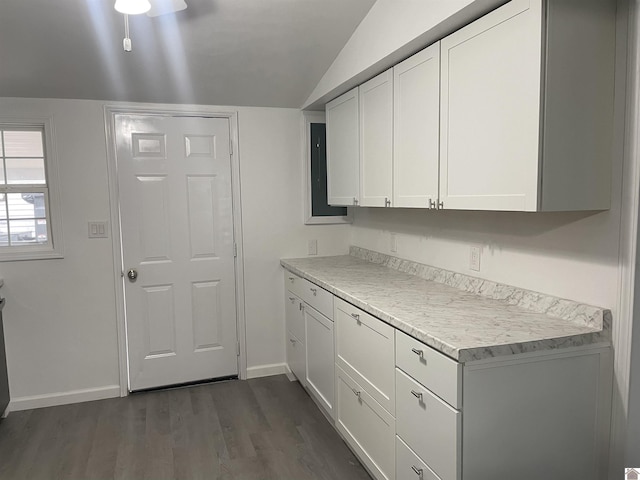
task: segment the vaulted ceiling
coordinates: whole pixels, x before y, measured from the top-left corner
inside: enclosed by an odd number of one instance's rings
[[[187,0],[188,9],[179,13],[153,18],[143,15],[130,17],[133,52],[125,53],[122,47],[124,28],[123,16],[113,9],[114,0],[0,0],[0,96],[95,99],[117,101],[294,107],[301,106],[376,0]]]

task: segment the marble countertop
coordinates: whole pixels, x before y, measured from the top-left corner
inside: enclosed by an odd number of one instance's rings
[[[573,315],[570,319],[558,317],[492,298],[424,278],[351,255],[292,259],[281,259],[281,265],[286,269],[312,282],[454,359],[462,363],[513,354],[609,342],[610,312],[603,310],[608,321],[585,321]],[[570,311],[584,311],[583,305],[557,298],[564,305],[572,303],[577,306]],[[550,303],[547,296],[534,294],[540,301]]]

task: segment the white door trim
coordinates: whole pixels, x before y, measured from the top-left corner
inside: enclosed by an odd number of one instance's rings
[[[640,49],[636,46],[640,36],[640,4],[637,0],[626,2],[618,2],[618,25],[627,31],[622,33],[627,35],[625,85],[626,91],[622,93],[626,107],[624,115],[623,164],[622,180],[618,295],[619,301],[617,318],[613,319],[612,341],[614,348],[614,384],[611,433],[609,472],[610,479],[622,475],[628,439],[627,434],[631,373],[632,348],[640,348],[634,344],[634,337],[640,338],[635,330],[640,326],[640,292],[639,273],[636,267],[640,235],[640,135],[637,130],[640,125],[640,75],[638,71],[640,64]]]
[[[125,103],[123,104],[108,104],[104,106],[105,128],[107,147],[107,163],[109,190],[109,199],[114,265],[114,281],[116,301],[116,311],[119,358],[120,388],[120,396],[127,396],[129,392],[129,382],[124,295],[124,284],[122,278],[123,264],[119,206],[119,197],[116,161],[115,114],[134,114],[139,115],[213,117],[229,119],[232,150],[231,158],[234,236],[237,247],[237,256],[235,264],[236,288],[237,334],[240,351],[238,358],[239,379],[247,379],[246,327],[244,283],[244,271],[241,202],[239,149],[238,140],[238,113],[213,107],[183,106],[173,105]]]

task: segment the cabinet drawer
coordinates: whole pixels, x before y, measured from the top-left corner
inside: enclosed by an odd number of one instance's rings
[[[305,331],[304,318],[302,308],[302,303],[299,297],[288,290],[285,294],[285,309],[286,325],[287,331],[291,332],[295,337],[304,343],[305,341]]]
[[[303,298],[302,294],[305,280],[298,276],[299,275],[294,274],[287,270],[284,270],[284,277],[285,289],[301,298]]]
[[[405,372],[455,408],[461,408],[461,365],[455,361],[451,359],[404,333],[397,330],[396,335],[396,366]]]
[[[395,452],[394,448],[395,430],[395,422],[393,416],[383,408],[353,379],[343,371],[340,367],[336,367],[337,411],[336,424],[339,431],[347,442],[377,480],[391,480],[395,478]]]
[[[305,279],[300,279],[301,295],[302,299],[308,304],[328,318],[333,320],[334,300],[333,294],[310,282]]]
[[[443,480],[460,480],[460,471],[461,417],[459,412],[433,394],[428,390],[396,368],[396,387],[397,399],[396,419],[397,435]]]
[[[290,332],[287,332],[287,362],[290,370],[294,374],[301,384],[306,386],[306,360],[305,345]]]
[[[336,342],[336,363],[357,382],[379,403],[388,411],[395,415],[394,347],[394,328],[348,303],[336,297],[335,302]]]
[[[441,480],[400,438],[396,436],[396,480]]]

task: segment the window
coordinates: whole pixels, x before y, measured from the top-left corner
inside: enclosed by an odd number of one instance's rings
[[[49,179],[54,166],[52,158],[53,154],[50,140],[51,128],[49,121],[41,123],[26,123],[22,122],[0,123],[0,261],[22,260],[44,258],[61,257],[61,238],[54,236],[60,231],[52,223],[52,191]]]
[[[305,219],[305,224],[327,224],[350,223],[352,220],[346,207],[336,207],[328,205],[327,200],[326,127],[324,113],[303,112],[304,138],[304,146],[306,198]]]

